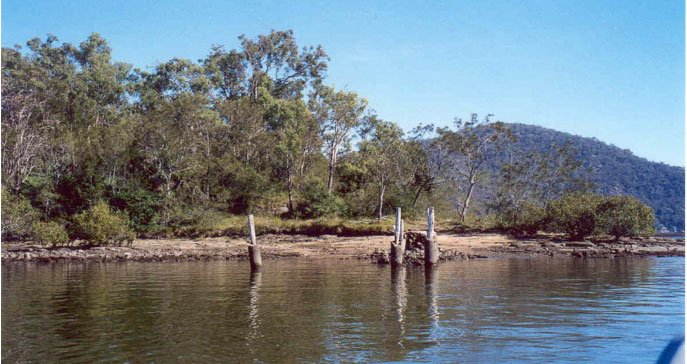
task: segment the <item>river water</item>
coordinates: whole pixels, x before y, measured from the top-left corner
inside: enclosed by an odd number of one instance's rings
[[[533,363],[654,363],[668,340],[684,331],[685,261],[681,258],[587,259],[559,258],[501,259],[449,262],[428,273],[421,267],[396,270],[362,261],[293,259],[267,260],[263,273],[250,275],[248,262],[126,263],[2,264],[2,360],[8,362],[25,361],[41,363],[144,362],[168,363],[253,362],[445,362],[478,363],[524,362]]]

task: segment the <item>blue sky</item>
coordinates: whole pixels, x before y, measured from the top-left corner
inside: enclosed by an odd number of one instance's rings
[[[274,30],[293,29],[300,45],[322,45],[331,58],[328,82],[359,93],[382,118],[399,123],[406,131],[420,123],[450,124],[455,117],[468,117],[470,113],[493,113],[498,120],[534,124],[584,136],[593,136],[651,160],[684,167],[685,149],[685,1],[585,1],[581,0],[505,1],[217,1],[179,0],[157,1],[46,1],[6,0],[2,2],[2,46],[24,45],[27,39],[52,33],[64,41],[78,44],[92,32],[99,32],[111,45],[115,59],[146,68],[176,56],[196,60],[207,55],[213,43],[236,49],[240,33],[252,37]]]

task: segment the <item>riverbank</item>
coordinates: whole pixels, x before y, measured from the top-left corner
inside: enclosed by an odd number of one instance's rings
[[[516,239],[508,235],[484,233],[474,234],[443,233],[438,236],[442,260],[463,260],[485,258],[525,257],[544,256],[567,256],[579,258],[610,258],[622,256],[685,256],[685,241],[668,238],[646,238],[624,239],[620,241],[605,240],[576,242],[560,240],[555,236],[542,236],[532,239]],[[46,248],[36,244],[7,242],[2,244],[2,262],[26,261],[32,262],[83,261],[182,261],[205,260],[234,260],[247,259],[247,244],[245,239],[220,237],[197,239],[137,239],[129,246],[115,247],[111,246],[90,248],[74,247]],[[290,257],[352,259],[364,259],[388,264],[387,254],[392,237],[383,235],[360,237],[340,237],[333,235],[311,236],[266,234],[258,238],[263,259]],[[422,262],[422,251],[407,251],[406,256],[410,264]]]

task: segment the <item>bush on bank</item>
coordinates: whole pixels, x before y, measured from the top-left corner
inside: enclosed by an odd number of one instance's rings
[[[656,232],[653,228],[654,222],[654,214],[652,209],[634,198],[626,196],[615,196],[604,198],[597,208],[599,222],[598,223],[603,232],[613,236],[617,239],[621,237],[632,237],[644,235],[651,235]]]
[[[31,225],[31,239],[38,243],[45,246],[50,245],[53,247],[69,244],[70,240],[68,233],[63,225],[53,221],[49,222],[38,221]]]
[[[617,238],[624,237],[631,237],[653,234],[654,215],[653,210],[636,199],[628,196],[605,196],[588,193],[565,194],[561,199],[549,201],[546,206],[546,219],[548,223],[546,227],[549,231],[566,233],[572,239],[579,240],[594,234],[602,234],[611,235]]]
[[[129,222],[128,217],[124,214],[113,212],[109,205],[103,201],[99,201],[85,211],[75,216],[76,235],[85,240],[91,245],[105,245],[111,243],[121,244],[125,241],[130,242],[135,239],[135,233],[129,229]]]
[[[31,225],[38,220],[40,213],[30,204],[29,200],[20,195],[15,195],[3,188],[2,191],[2,221],[1,226],[3,239],[24,239],[29,237],[31,233]]]

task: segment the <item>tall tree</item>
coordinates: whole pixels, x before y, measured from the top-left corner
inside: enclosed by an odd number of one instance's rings
[[[462,182],[467,186],[461,209],[461,221],[464,221],[476,186],[480,182],[483,166],[494,154],[496,150],[502,146],[504,141],[514,138],[503,122],[491,122],[490,117],[494,115],[486,115],[481,121],[474,112],[468,122],[461,119],[455,119],[455,130],[444,128],[438,129],[441,144],[452,154],[458,158],[454,172],[460,177]]]
[[[242,56],[251,72],[247,78],[248,84],[246,88],[253,101],[258,98],[258,88],[267,82],[271,84],[271,92],[274,97],[281,98],[300,98],[304,89],[309,82],[313,87],[319,86],[327,69],[328,57],[321,46],[298,48],[292,30],[278,31],[273,31],[266,35],[259,35],[257,40],[251,40],[243,35],[239,37],[242,47]]]
[[[309,105],[316,119],[320,125],[320,129],[324,145],[325,152],[329,160],[329,171],[327,187],[328,194],[331,194],[334,179],[334,175],[339,155],[344,147],[349,145],[352,131],[361,123],[367,106],[367,100],[363,98],[359,98],[356,92],[336,91],[333,87],[321,86],[311,96]]]
[[[516,224],[526,202],[541,207],[549,200],[559,198],[565,193],[582,192],[589,187],[582,178],[577,176],[581,163],[575,159],[575,155],[572,153],[570,143],[559,146],[554,144],[550,153],[543,153],[536,148],[527,154],[511,150],[507,150],[508,160],[501,168],[495,180],[496,187],[488,203],[490,209],[495,211],[505,219],[505,223],[511,226]]]
[[[447,145],[443,144],[441,138],[431,137],[428,136],[437,129],[431,124],[427,125],[420,125],[411,131],[411,136],[408,141],[409,150],[412,161],[414,181],[411,187],[415,190],[413,197],[413,206],[416,206],[418,200],[423,191],[430,191],[445,183],[450,177],[450,171],[452,171],[456,162],[455,157],[450,155]]]
[[[48,147],[49,142],[45,129],[54,126],[57,121],[51,114],[47,106],[47,102],[30,83],[22,84],[21,80],[12,73],[16,70],[21,72],[21,70],[12,68],[11,63],[16,67],[26,66],[19,53],[13,50],[3,49],[2,56],[2,126],[2,170],[3,184],[10,187],[14,193],[18,193],[22,185],[35,169],[40,165],[42,155]]]
[[[363,140],[360,144],[360,155],[369,172],[374,178],[378,186],[378,193],[377,216],[380,220],[383,215],[384,196],[387,186],[394,181],[402,185],[401,179],[412,179],[413,176],[406,173],[410,166],[410,158],[407,143],[403,138],[404,133],[400,127],[394,123],[371,118],[371,137],[367,140]]]
[[[281,175],[285,175],[288,193],[288,204],[289,212],[294,213],[294,186],[297,178],[302,178],[306,167],[312,158],[321,149],[321,141],[318,134],[319,130],[317,123],[305,104],[302,100],[276,100],[267,112],[268,124],[275,138],[275,154],[277,158],[276,162]]]

